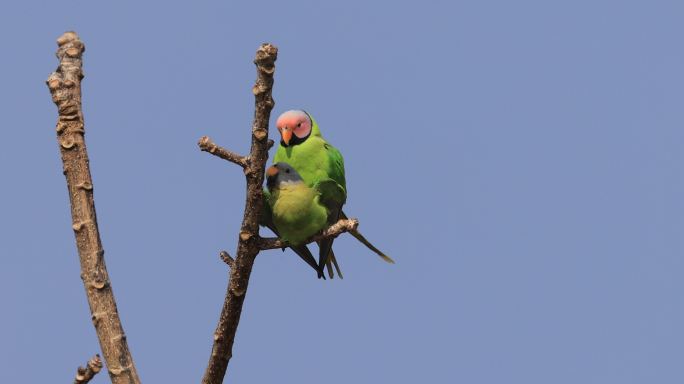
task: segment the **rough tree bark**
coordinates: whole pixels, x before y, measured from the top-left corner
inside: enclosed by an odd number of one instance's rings
[[[57,56],[60,62],[56,71],[49,76],[47,83],[58,110],[57,134],[70,200],[73,225],[81,267],[81,274],[96,331],[112,384],[139,384],[140,380],[128,347],[117,309],[104,258],[104,253],[97,224],[89,162],[84,137],[84,122],[81,103],[82,57],[85,47],[75,32],[67,32],[58,39]],[[223,250],[219,255],[230,267],[229,282],[224,303],[214,337],[212,352],[202,382],[206,384],[217,384],[223,381],[232,352],[232,347],[255,258],[260,251],[284,247],[288,244],[277,238],[260,238],[258,220],[262,207],[262,190],[265,166],[273,141],[268,139],[268,128],[270,113],[274,105],[271,92],[278,48],[270,44],[263,44],[256,52],[257,79],[254,87],[255,103],[251,150],[249,156],[241,156],[217,145],[207,137],[200,138],[200,149],[241,166],[246,176],[247,192],[243,220],[238,239],[236,259]],[[347,218],[338,222],[310,239],[307,243],[357,230],[358,220]],[[100,370],[103,364],[97,354],[85,367],[79,367],[74,383],[87,384]]]
[[[72,225],[75,235],[81,269],[81,277],[84,284],[93,322],[98,336],[101,349],[113,384],[140,384],[138,375],[126,341],[105,263],[104,254],[97,223],[89,161],[84,138],[84,122],[81,104],[82,57],[85,47],[75,32],[67,32],[57,39],[58,46],[57,55],[59,62],[57,70],[50,75],[47,81],[54,102],[57,106],[59,115],[56,128],[58,141],[71,204]]]
[[[227,158],[243,167],[247,183],[247,194],[244,215],[239,236],[237,253],[230,272],[230,279],[219,321],[215,332],[211,356],[202,381],[206,384],[217,384],[223,381],[229,360],[232,356],[232,347],[254,261],[259,251],[256,240],[258,239],[258,216],[262,206],[262,188],[264,177],[264,169],[268,155],[268,128],[270,113],[274,105],[271,93],[278,48],[270,44],[263,44],[257,51],[254,61],[257,67],[257,79],[253,91],[255,98],[255,110],[252,128],[252,142],[249,157],[234,155],[229,151],[214,151],[214,153],[231,153]],[[198,145],[202,148],[210,142],[209,138],[203,137]]]
[[[270,113],[274,105],[272,94],[273,78],[277,56],[277,48],[270,44],[262,44],[256,53],[255,63],[257,68],[257,79],[253,91],[255,98],[255,111],[252,129],[251,153],[247,156],[242,156],[215,144],[210,138],[205,136],[200,139],[198,144],[201,150],[241,166],[244,170],[247,184],[247,194],[243,219],[238,241],[237,253],[234,260],[225,250],[220,253],[220,258],[230,266],[229,282],[224,303],[214,335],[211,355],[202,380],[202,384],[219,384],[223,382],[228,363],[232,356],[232,348],[244,301],[252,268],[257,254],[263,250],[279,248],[287,245],[282,240],[275,238],[260,238],[258,220],[262,207],[262,194],[265,166],[268,156],[268,149],[273,145],[273,141],[268,139]],[[335,237],[342,233],[356,229],[358,222],[354,219],[340,221],[319,235],[311,238],[307,243],[326,237]]]

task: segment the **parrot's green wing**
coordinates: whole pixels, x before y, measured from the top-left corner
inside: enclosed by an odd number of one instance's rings
[[[344,199],[346,202],[346,182],[345,177],[344,162],[342,154],[333,146],[325,141],[324,145],[328,159],[328,165],[327,169],[328,177],[336,182],[343,190],[344,195]]]
[[[347,193],[343,158],[341,152],[322,138],[317,122],[309,115],[312,122],[312,132],[308,139],[296,145],[286,146],[280,145],[277,150],[273,159],[274,163],[287,163],[295,169],[301,176],[306,185],[318,190],[320,194],[319,202],[328,210],[327,226],[334,224],[339,218],[342,206],[345,202]],[[341,277],[334,253],[331,251],[333,239],[319,241],[319,267],[321,271],[326,265],[332,278],[332,263]]]
[[[263,205],[260,217],[259,218],[259,225],[269,228],[277,237],[281,237],[273,221],[270,200],[270,192],[264,188],[263,193]],[[297,255],[317,272],[319,278],[325,279],[322,268],[320,268],[312,254],[306,245],[304,244],[297,246],[289,246]]]
[[[270,205],[271,194],[267,188],[263,188],[262,193],[262,209],[259,218],[259,225],[268,227],[270,228],[269,224],[273,226],[271,203]]]
[[[346,192],[344,188],[333,179],[326,179],[318,182],[314,187],[319,193],[319,203],[326,207],[328,211],[327,225],[329,226],[334,224],[339,220],[343,204],[346,202]],[[329,264],[331,261],[335,266],[339,275],[342,276],[332,250],[333,238],[320,240],[318,243],[319,247],[319,268],[322,270],[328,264],[329,277],[333,277],[331,266]]]

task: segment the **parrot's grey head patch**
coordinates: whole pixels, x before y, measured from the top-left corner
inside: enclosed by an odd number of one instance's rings
[[[267,184],[268,188],[272,188],[287,183],[296,183],[304,181],[299,174],[292,166],[287,163],[279,162],[270,167],[268,173]]]

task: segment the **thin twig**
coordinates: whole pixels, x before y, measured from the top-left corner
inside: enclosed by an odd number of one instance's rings
[[[232,162],[244,168],[248,167],[248,161],[246,157],[237,154],[231,151],[219,146],[212,141],[212,139],[207,136],[203,136],[199,141],[198,144],[201,150],[204,151],[228,161]]]
[[[354,231],[358,226],[359,222],[355,219],[343,219],[334,224],[323,231],[307,240],[306,243],[316,242],[328,238],[334,238],[343,233]],[[259,238],[258,245],[261,250],[277,249],[289,246],[286,242],[279,238]]]
[[[229,253],[225,251],[221,251],[219,255],[222,261],[232,268],[234,267],[235,261],[229,254]]]
[[[56,71],[49,76],[47,83],[58,110],[57,135],[71,204],[72,226],[75,234],[81,269],[81,277],[84,284],[93,322],[108,369],[113,384],[140,384],[139,378],[127,344],[105,263],[104,253],[97,224],[93,193],[93,187],[88,156],[84,139],[84,122],[81,104],[82,57],[85,47],[75,32],[67,32],[57,39],[58,46],[57,55],[60,62]]]
[[[245,166],[232,155],[225,158],[244,167],[247,184],[247,194],[244,215],[241,227],[235,261],[230,271],[229,283],[219,321],[214,334],[212,352],[202,380],[202,384],[219,384],[223,381],[232,352],[232,348],[253,264],[259,249],[256,241],[259,237],[258,218],[262,208],[262,187],[264,179],[264,170],[268,154],[269,144],[273,142],[268,139],[268,127],[271,111],[274,105],[272,94],[273,77],[277,55],[277,48],[270,44],[262,44],[256,53],[257,79],[253,89],[255,97],[255,110],[252,128],[252,140],[250,153]],[[212,142],[207,138],[200,140],[200,149],[203,142],[207,145]],[[215,146],[214,155],[220,147]]]
[[[76,376],[73,384],[86,384],[98,373],[99,373],[103,366],[100,356],[96,354],[95,356],[88,361],[85,367],[78,367]]]

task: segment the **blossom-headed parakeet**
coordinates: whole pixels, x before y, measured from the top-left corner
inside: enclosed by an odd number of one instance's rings
[[[297,171],[306,185],[312,188],[316,186],[328,209],[327,225],[333,224],[341,218],[347,218],[341,208],[345,202],[347,193],[343,158],[340,152],[323,138],[317,123],[307,112],[300,110],[290,110],[280,115],[276,123],[277,128],[281,136],[281,141],[274,158],[274,163],[286,162]],[[319,267],[328,266],[329,273],[333,272],[329,262],[333,239],[327,239],[319,242]],[[351,231],[353,236],[388,262],[395,262],[371,244],[357,231]]]

